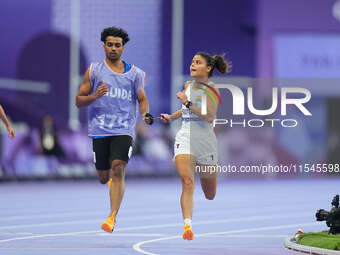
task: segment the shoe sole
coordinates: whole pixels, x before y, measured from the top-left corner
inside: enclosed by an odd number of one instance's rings
[[[109,233],[112,233],[113,231],[113,226],[105,222],[101,225],[101,229]]]
[[[185,230],[183,234],[183,239],[186,240],[193,240],[193,235],[194,235],[192,231],[193,230]]]

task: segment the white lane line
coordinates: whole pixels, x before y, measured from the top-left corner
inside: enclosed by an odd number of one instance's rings
[[[56,222],[43,223],[35,224],[15,225],[9,226],[1,226],[0,229],[1,230],[7,229],[5,230],[14,229],[31,228],[44,227],[59,226],[68,225],[92,223],[100,223],[100,220],[96,219],[98,220],[84,220],[74,221]]]
[[[102,220],[98,219],[89,219],[87,220],[77,220],[58,222],[50,222],[46,223],[28,224],[12,225],[8,226],[0,226],[0,230],[9,229],[27,228],[38,227],[44,227],[57,226],[66,225],[83,224],[94,223],[98,223],[98,224],[102,222]],[[120,222],[125,221],[132,221],[139,220],[137,221],[143,220],[161,218],[174,217],[178,217],[178,213],[174,213],[170,214],[167,214],[149,215],[138,217],[133,216],[129,217],[122,217],[118,218],[119,223]],[[214,216],[214,213],[208,213],[205,215],[213,214]]]
[[[65,212],[53,213],[51,214],[47,212],[28,212],[24,215],[12,216],[1,216],[0,221],[20,220],[31,219],[43,219],[54,218],[61,217],[59,218],[70,217],[75,217],[93,215],[101,215],[106,214],[104,208],[103,210],[93,211],[81,211]],[[164,214],[165,210],[161,210],[154,208],[144,208],[141,210],[140,208],[126,209],[121,208],[121,212],[125,215],[132,213],[133,215],[138,214],[148,214],[153,213]],[[227,212],[228,215],[234,212],[238,212],[241,210],[246,209],[246,207],[238,207],[231,209],[220,209],[213,211],[206,212],[204,215],[211,214],[215,214],[219,216],[221,212]],[[260,208],[262,209],[269,210],[275,208],[277,207],[269,206],[264,206]],[[262,214],[266,214],[273,213],[272,211],[268,212],[269,211],[263,211]],[[173,210],[173,214],[178,214],[178,210],[174,211]],[[304,210],[306,209],[306,206],[303,206]],[[169,209],[165,212],[169,213]],[[300,209],[296,209],[297,212]],[[205,212],[200,212],[201,214]]]
[[[151,236],[158,237],[156,236],[160,237],[165,236],[164,234],[147,234],[139,233],[141,234],[137,233],[114,233],[111,235],[106,234],[108,233],[99,233],[95,235],[99,236],[103,236],[110,237],[121,236],[125,237],[123,236],[132,237],[153,237]],[[285,237],[287,237],[286,235]]]
[[[103,211],[93,211],[91,212],[75,212],[63,213],[45,214],[29,215],[19,216],[15,216],[1,217],[0,220],[1,221],[20,220],[31,219],[44,219],[62,217],[67,217],[72,216],[70,217],[82,216],[95,215],[103,214]]]
[[[310,215],[307,213],[302,214],[280,214],[268,216],[263,216],[243,217],[231,219],[225,219],[205,221],[201,221],[195,222],[194,226],[199,225],[215,224],[219,223],[238,222],[245,222],[263,220],[278,219],[287,218],[291,218]],[[101,231],[81,231],[79,232],[60,233],[44,234],[31,236],[14,238],[0,240],[0,243],[9,242],[11,241],[22,240],[41,238],[56,236],[66,236],[73,235],[86,234],[101,233]],[[148,225],[143,226],[131,227],[119,228],[114,232],[121,231],[137,230],[148,229],[152,229],[170,227],[182,226],[184,223],[173,223],[171,224]]]
[[[33,233],[27,232],[0,232],[0,235],[33,235]]]
[[[102,232],[97,230],[95,231],[83,231],[77,232],[61,233],[45,234],[30,236],[23,237],[19,237],[7,239],[0,240],[0,243],[3,243],[13,241],[24,240],[40,238],[52,237],[67,236],[78,235],[82,234],[97,233]]]
[[[13,238],[2,240],[0,240],[0,243],[4,243],[6,242],[22,240],[33,239],[51,237],[69,236],[76,235],[84,235],[89,234],[102,235],[106,235],[110,237],[119,236],[143,236],[147,237],[152,236],[163,236],[165,235],[157,234],[134,234],[136,233],[128,234],[119,234],[114,233],[111,235],[110,235],[106,233],[102,233],[102,231],[95,230],[97,231],[90,231],[72,232],[68,233],[50,234],[45,234],[30,236]],[[123,230],[125,229],[121,229],[119,230]]]
[[[197,222],[194,224],[206,224],[223,223],[243,221],[266,220],[270,219],[283,218],[300,217],[304,216],[308,216],[311,214],[309,213],[298,214],[294,213],[287,213],[283,214],[279,214],[268,216],[252,216],[229,219],[218,220],[218,222],[215,220],[208,220]],[[54,222],[45,223],[31,224],[26,224],[6,226],[0,226],[0,230],[17,229],[37,227],[47,227],[56,226],[71,225],[78,224],[101,223],[101,221],[97,219],[93,219],[91,220],[82,220],[74,221]],[[178,214],[161,214],[157,215],[150,215],[139,217],[123,217],[118,219],[118,221],[126,221],[150,219],[162,218],[173,217],[178,217]],[[166,227],[179,226],[183,224],[179,223],[177,224],[167,224],[159,225],[162,227]],[[212,211],[211,213],[207,212],[202,214],[207,215],[211,214],[214,215],[216,214]],[[133,231],[136,227],[132,227]]]
[[[258,234],[260,235],[225,235],[211,236],[214,238],[218,237],[225,238],[252,238],[256,239],[261,238],[270,238],[268,239],[277,238],[286,238],[290,236],[288,235],[262,235]]]
[[[286,225],[281,225],[268,227],[254,228],[227,231],[223,232],[215,232],[195,235],[195,238],[200,237],[204,237],[218,235],[223,235],[237,233],[243,233],[259,231],[276,230],[282,229],[297,228],[301,227],[310,226],[320,225],[320,222],[316,222],[310,223],[311,222],[307,223],[294,224]],[[167,237],[155,239],[139,242],[133,245],[133,249],[143,254],[150,255],[159,255],[159,254],[148,252],[140,248],[142,245],[161,241],[175,239],[179,239],[183,237],[181,236],[171,236]]]
[[[14,247],[16,248],[10,247],[0,247],[0,250],[36,250],[58,250],[56,251],[63,250],[79,250],[83,251],[84,250],[91,250],[95,249],[96,251],[102,248],[96,247],[60,247],[44,247],[46,248],[38,247]],[[96,254],[95,251],[94,254]]]
[[[66,212],[50,214],[45,213],[41,213],[31,214],[27,213],[26,215],[18,216],[1,216],[0,221],[20,220],[31,219],[44,219],[62,217],[60,218],[67,217],[75,217],[93,215],[101,215],[106,214],[104,210],[97,211],[93,211],[81,212],[83,211],[78,212],[74,211],[75,212]],[[124,214],[131,213],[135,214],[138,213],[143,213],[141,214],[150,213],[162,213],[165,211],[155,210],[144,210],[132,209],[130,210],[122,210]],[[178,213],[174,210],[174,214]]]
[[[58,222],[50,222],[46,223],[28,224],[14,225],[6,226],[0,226],[0,230],[9,229],[27,228],[38,227],[42,227],[59,226],[66,225],[83,224],[94,223],[98,223],[98,224],[102,222],[102,220],[98,219],[90,219],[88,220],[78,220]],[[174,217],[178,217],[178,213],[171,213],[173,214],[168,214],[150,215],[138,217],[122,217],[118,219],[119,222],[130,221],[128,222],[139,220],[137,221],[143,220],[161,218]],[[209,215],[209,213],[206,214]]]

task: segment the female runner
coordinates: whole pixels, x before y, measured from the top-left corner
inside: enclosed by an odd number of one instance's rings
[[[181,117],[182,119],[182,125],[176,136],[174,147],[176,167],[182,183],[182,192],[180,200],[184,222],[184,228],[183,239],[188,240],[193,240],[193,233],[191,227],[193,208],[194,172],[199,174],[202,189],[205,195],[208,200],[213,200],[216,194],[217,178],[215,171],[210,171],[216,167],[218,158],[217,151],[217,142],[212,123],[215,118],[217,110],[216,100],[204,94],[206,89],[214,91],[209,95],[214,95],[215,97],[219,94],[218,89],[213,88],[214,84],[209,79],[213,74],[215,68],[221,73],[228,73],[232,65],[225,60],[223,55],[218,55],[212,56],[203,52],[199,52],[193,57],[190,69],[190,75],[194,80],[186,82],[184,91],[178,92],[176,97],[182,102],[182,108],[171,115],[167,114],[161,114],[161,118],[164,123],[169,123]],[[203,96],[206,100],[206,114],[202,114],[201,108]],[[209,174],[205,169],[210,169]]]

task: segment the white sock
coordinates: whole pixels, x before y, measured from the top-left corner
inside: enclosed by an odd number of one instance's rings
[[[189,218],[185,218],[184,221],[184,225],[188,225],[191,226],[192,220]]]

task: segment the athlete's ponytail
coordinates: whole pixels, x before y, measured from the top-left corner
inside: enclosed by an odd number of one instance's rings
[[[216,55],[212,56],[210,54],[203,52],[199,52],[195,55],[199,55],[201,56],[206,60],[207,64],[207,66],[211,66],[212,68],[210,72],[209,73],[209,77],[211,77],[215,68],[221,73],[223,74],[225,73],[229,73],[231,70],[232,64],[230,61],[226,60],[225,59],[225,54],[220,55]]]

